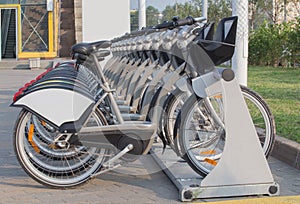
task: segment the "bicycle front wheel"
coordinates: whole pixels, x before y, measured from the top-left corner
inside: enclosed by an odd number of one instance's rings
[[[223,150],[226,140],[226,134],[223,122],[224,120],[222,100],[222,95],[217,95],[204,99],[192,95],[187,101],[182,108],[180,115],[177,119],[176,123],[177,135],[176,135],[179,140],[180,148],[184,156],[184,158],[193,169],[202,176],[206,176],[217,164],[222,155]],[[252,120],[257,132],[261,146],[267,158],[270,154],[274,144],[275,134],[275,128],[274,119],[267,105],[261,97],[256,93],[245,87],[241,87],[242,93],[249,110]]]
[[[164,105],[163,110],[162,121],[161,119],[162,133],[163,135],[166,139],[167,143],[175,152],[178,156],[182,156],[180,150],[179,144],[177,139],[174,136],[174,128],[176,120],[177,117],[183,105],[188,98],[189,94],[190,93],[184,92],[183,92],[179,89],[175,89],[167,98]]]

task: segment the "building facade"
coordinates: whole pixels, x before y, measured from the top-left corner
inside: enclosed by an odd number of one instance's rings
[[[42,57],[47,58],[56,56],[57,45],[55,43],[57,40],[57,28],[58,30],[57,21],[57,10],[58,6],[56,2],[44,0],[0,0],[1,18],[1,57],[6,58],[19,58]]]
[[[1,58],[14,58],[18,59],[39,58],[70,57],[70,47],[74,44],[83,40],[89,39],[89,35],[104,31],[104,28],[100,29],[102,25],[109,26],[107,23],[107,14],[115,15],[110,20],[111,25],[118,21],[121,26],[112,26],[113,30],[118,30],[120,34],[129,31],[129,0],[114,0],[106,1],[84,0],[86,1],[78,0],[0,0],[1,20],[0,19],[1,30],[0,40]],[[99,35],[99,40],[108,38],[107,36],[115,37],[118,32],[107,35],[107,31],[105,31],[106,35],[103,36]],[[116,7],[117,3],[123,6]],[[118,12],[113,12],[116,8]],[[85,33],[86,29],[89,33]]]

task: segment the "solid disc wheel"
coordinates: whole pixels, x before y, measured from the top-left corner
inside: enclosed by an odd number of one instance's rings
[[[106,157],[107,153],[106,149],[84,147],[79,142],[69,143],[57,142],[61,145],[54,145],[53,128],[50,134],[48,127],[51,126],[42,121],[42,125],[38,125],[38,121],[36,116],[26,110],[22,110],[20,113],[15,126],[14,135],[14,146],[16,155],[21,165],[27,174],[35,180],[44,185],[56,188],[67,188],[76,186],[82,184],[90,179],[93,174],[99,170]],[[101,126],[106,124],[106,120],[100,112],[94,112],[90,118],[86,126]]]
[[[222,98],[221,94],[204,99],[192,96],[188,99],[182,109],[180,115],[177,120],[181,122],[176,123],[177,137],[179,138],[180,148],[186,160],[193,169],[202,176],[206,176],[218,163],[221,157],[226,140],[226,135],[223,122],[224,117],[223,113]],[[264,152],[267,157],[269,155],[274,145],[275,131],[274,119],[267,105],[259,95],[245,87],[241,87],[243,95],[251,116]]]

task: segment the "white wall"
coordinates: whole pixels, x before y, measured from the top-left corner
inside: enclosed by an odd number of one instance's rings
[[[82,0],[82,21],[83,37],[83,41],[111,40],[112,38],[117,37],[122,35],[126,32],[130,32],[130,7],[129,0]]]

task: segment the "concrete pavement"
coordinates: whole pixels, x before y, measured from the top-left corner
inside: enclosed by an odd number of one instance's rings
[[[164,174],[160,172],[148,175],[148,171],[140,160],[133,164],[129,164],[128,168],[122,167],[126,173],[117,173],[123,170],[118,168],[117,172],[110,172],[97,177],[87,184],[75,189],[67,190],[57,190],[44,187],[33,180],[25,173],[18,163],[12,145],[12,138],[14,123],[17,117],[19,109],[8,107],[12,101],[13,95],[18,88],[42,72],[44,70],[0,70],[0,163],[0,203],[93,203],[131,203],[135,202],[150,203],[177,203],[177,197],[176,189]],[[147,163],[151,162],[146,160]],[[152,162],[153,165],[156,163]]]
[[[150,157],[144,157],[135,162],[115,171],[106,173],[97,177],[87,184],[71,190],[57,190],[47,188],[30,179],[22,169],[18,163],[13,150],[12,141],[13,126],[19,110],[9,107],[14,93],[18,88],[45,70],[17,70],[9,69],[7,70],[0,70],[0,203],[99,203],[179,203],[177,190],[164,174],[157,168],[159,168]],[[270,158],[269,163],[275,179],[280,185],[281,196],[291,196],[300,195],[300,171],[274,158]],[[227,199],[216,199],[214,200],[198,200],[194,202],[223,201]]]

